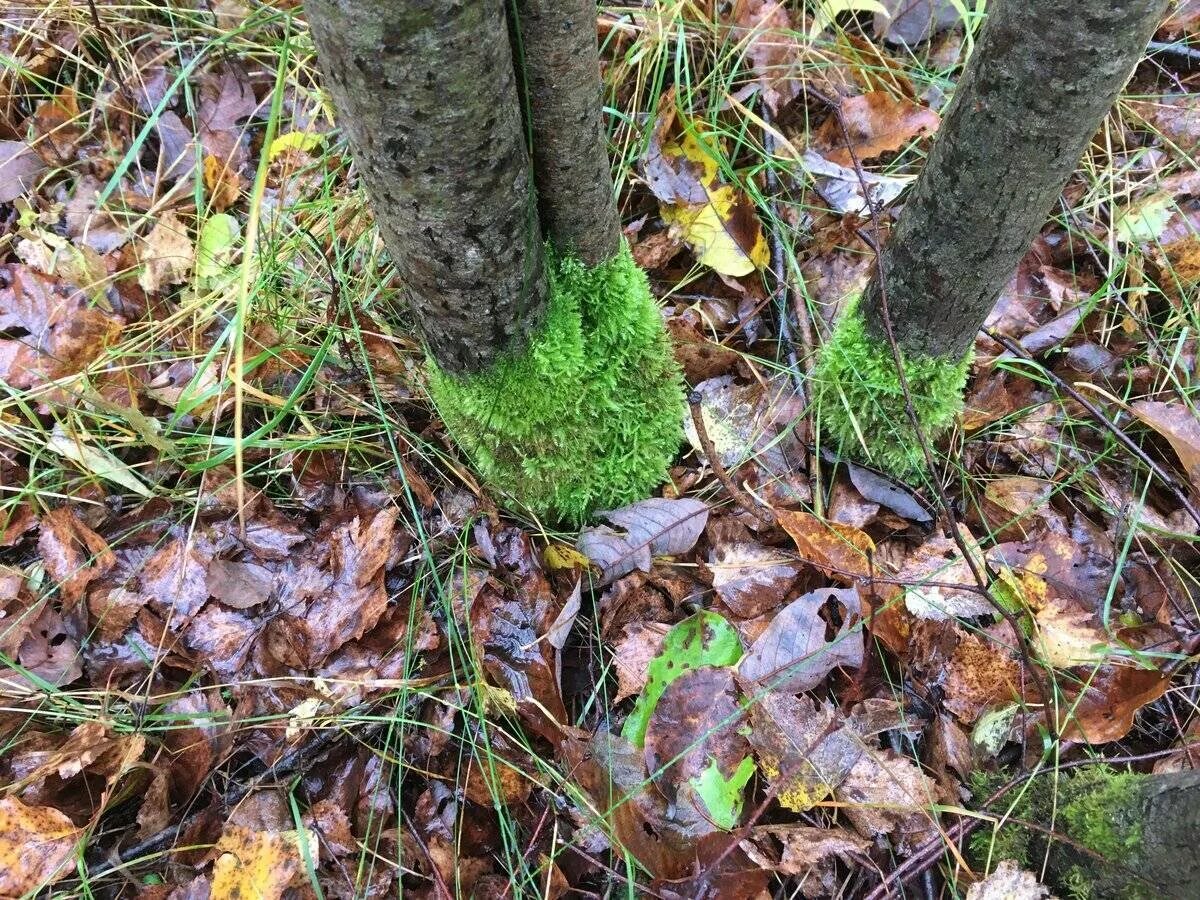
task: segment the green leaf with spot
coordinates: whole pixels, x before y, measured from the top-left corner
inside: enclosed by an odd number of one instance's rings
[[[737,631],[720,615],[707,611],[700,611],[674,626],[666,635],[661,650],[648,667],[646,685],[622,729],[622,736],[640,749],[644,746],[646,730],[652,714],[667,686],[688,671],[703,666],[735,666],[743,655],[743,647]]]
[[[744,757],[734,772],[727,780],[722,774],[715,758],[710,758],[710,764],[697,776],[688,781],[703,801],[714,824],[724,830],[731,830],[738,824],[743,808],[745,786],[756,770],[756,765],[752,757]]]

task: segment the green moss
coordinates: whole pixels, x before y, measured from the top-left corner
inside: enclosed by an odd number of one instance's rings
[[[822,435],[833,442],[843,454],[861,458],[899,477],[911,476],[925,467],[922,451],[908,420],[902,391],[890,347],[867,332],[856,303],[845,311],[822,350],[814,376]],[[927,437],[932,438],[950,424],[961,409],[970,359],[970,355],[960,360],[915,355],[904,359],[905,373],[914,408]]]
[[[430,363],[431,395],[448,430],[487,483],[537,515],[576,525],[595,509],[616,507],[645,497],[663,481],[682,440],[683,382],[658,310],[644,275],[624,245],[615,258],[594,268],[550,252],[547,263],[551,289],[547,318],[525,352],[503,359],[486,372],[465,377],[451,376]]]
[[[1049,853],[1047,871],[1059,891],[1076,900],[1118,897],[1127,900],[1148,900],[1151,893],[1129,873],[1137,871],[1137,861],[1142,841],[1142,824],[1139,819],[1139,802],[1146,775],[1116,771],[1102,764],[1078,769],[1069,777],[1056,778],[1047,772],[1029,784],[1014,804],[1008,797],[992,812],[1006,816],[1003,825],[997,830],[976,832],[971,841],[972,854],[981,865],[1011,858],[1024,868],[1038,870]],[[980,780],[973,787],[978,799],[993,792],[1006,779],[998,776]],[[1066,838],[1048,847],[1046,830],[1053,825],[1054,831]],[[1027,822],[1040,827],[1025,827]]]

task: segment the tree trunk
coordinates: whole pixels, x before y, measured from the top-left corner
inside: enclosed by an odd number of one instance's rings
[[[1141,56],[1166,7],[1168,0],[1079,0],[1061,5],[1031,0],[1000,0],[990,5],[982,33],[928,158],[882,257],[888,308],[897,343],[908,354],[957,359],[969,349],[999,294],[1036,235],[1095,132]],[[862,308],[868,332],[880,341],[886,339],[878,279],[871,280]]]
[[[543,315],[548,291],[542,264],[542,238],[534,198],[503,0],[473,0],[431,5],[413,0],[308,0],[306,7],[324,75],[387,246],[398,269],[430,353],[441,368],[456,373],[487,369],[503,352],[520,349]]]
[[[1084,887],[1091,900],[1130,900],[1147,897],[1187,900],[1200,896],[1200,858],[1194,850],[1200,840],[1200,772],[1190,770],[1153,775],[1115,773],[1102,767],[1091,767],[1057,779],[1049,773],[1038,776],[1015,809],[993,808],[1005,823],[993,842],[993,835],[984,833],[972,845],[979,857],[1013,856],[1025,867],[1038,871],[1045,862],[1048,881],[1065,893]],[[1051,833],[1057,837],[1048,847],[1047,839]]]
[[[620,230],[603,125],[596,22],[597,9],[593,0],[516,0],[515,32],[518,67],[523,69],[529,120],[532,134],[536,184],[543,229],[556,249],[572,254],[593,267],[613,257],[619,248]]]

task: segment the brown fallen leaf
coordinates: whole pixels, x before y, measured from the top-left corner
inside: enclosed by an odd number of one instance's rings
[[[746,42],[746,51],[753,70],[762,87],[762,96],[772,111],[778,113],[782,106],[798,95],[802,82],[795,76],[804,51],[801,32],[793,24],[785,4],[779,0],[738,0],[731,15],[737,40]]]
[[[800,572],[799,564],[760,544],[742,541],[735,541],[711,546],[708,555],[707,566],[712,575],[712,585],[722,603],[738,618],[747,619],[756,617],[776,608],[785,601]]]
[[[1170,685],[1170,677],[1156,670],[1118,664],[1100,666],[1094,673],[1086,671],[1078,688],[1068,691],[1068,696],[1059,707],[1058,724],[1063,740],[1099,744],[1123,739],[1133,727],[1135,716],[1142,707],[1160,698]]]
[[[195,261],[195,246],[185,226],[173,211],[166,211],[156,222],[145,238],[137,243],[138,254],[143,266],[137,282],[149,294],[159,293],[170,286],[186,281],[190,275]]]
[[[1133,404],[1131,408],[1137,417],[1164,437],[1170,444],[1194,488],[1200,492],[1200,418],[1182,402],[1166,403],[1150,401],[1140,401]]]
[[[36,894],[41,888],[62,878],[71,870],[70,861],[81,834],[68,817],[53,808],[26,805],[13,796],[0,797],[0,897],[19,897]]]
[[[814,689],[836,666],[856,670],[862,665],[864,656],[864,634],[860,625],[862,610],[857,591],[851,588],[828,588],[810,592],[790,603],[775,616],[765,630],[753,643],[739,664],[738,671],[741,678],[773,690],[791,694]],[[840,625],[832,636],[827,636],[828,625],[821,613],[830,603]]]
[[[871,572],[871,556],[875,548],[874,543],[866,533],[856,528],[834,522],[826,522],[807,512],[792,510],[776,509],[775,514],[780,525],[794,541],[801,557],[844,584],[852,585],[859,579],[870,577]]]
[[[613,652],[613,661],[618,677],[617,692],[611,703],[616,704],[626,698],[640,694],[646,684],[649,664],[659,652],[666,634],[671,627],[662,623],[636,621],[624,625],[622,636],[615,644]]]
[[[959,634],[958,643],[944,670],[945,707],[967,725],[972,724],[987,710],[1018,698],[1021,684],[1021,668],[1012,651],[1001,646],[997,640],[979,636],[954,625],[954,630]]]
[[[39,175],[46,169],[46,164],[25,141],[6,141],[0,141],[0,203],[10,202],[33,188]]]
[[[77,373],[99,358],[124,327],[122,320],[92,305],[83,291],[22,265],[0,266],[0,333],[17,334],[22,336],[0,338],[0,380],[15,388],[28,389]]]
[[[61,507],[47,513],[42,517],[38,548],[47,572],[57,583],[64,610],[71,610],[84,595],[88,585],[116,564],[116,559],[105,540],[82,521],[71,507]]]
[[[870,842],[841,827],[821,828],[799,824],[757,826],[752,830],[753,839],[760,849],[769,841],[777,842],[779,850],[763,861],[764,868],[782,875],[799,879],[799,888],[803,896],[811,898],[835,895],[837,887],[836,861],[848,864],[864,858]]]
[[[851,141],[849,149],[837,117],[831,114],[813,136],[813,145],[829,160],[837,165],[852,166],[854,157],[863,162],[902,149],[911,139],[937,131],[941,118],[932,110],[905,99],[898,99],[884,91],[871,91],[864,94],[843,99],[840,103],[841,115]]]

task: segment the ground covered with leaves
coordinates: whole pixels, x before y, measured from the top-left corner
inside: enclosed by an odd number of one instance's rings
[[[877,3],[668,0],[600,11],[610,138],[627,236],[656,293],[692,392],[685,444],[661,493],[570,533],[496,505],[459,457],[429,404],[422,358],[327,104],[299,3],[250,0],[7,4],[0,43],[0,896],[176,898],[642,896],[682,898],[986,896],[985,874],[1036,888],[990,850],[997,823],[1030,774],[1102,761],[1147,772],[1191,767],[1198,721],[1200,439],[1196,361],[1200,264],[1199,2],[1184,0],[1171,13],[978,339],[966,407],[919,483],[898,484],[825,450],[806,376],[839,309],[869,277],[878,240],[864,194],[883,205],[885,232],[920,166],[980,23],[968,2]]]

